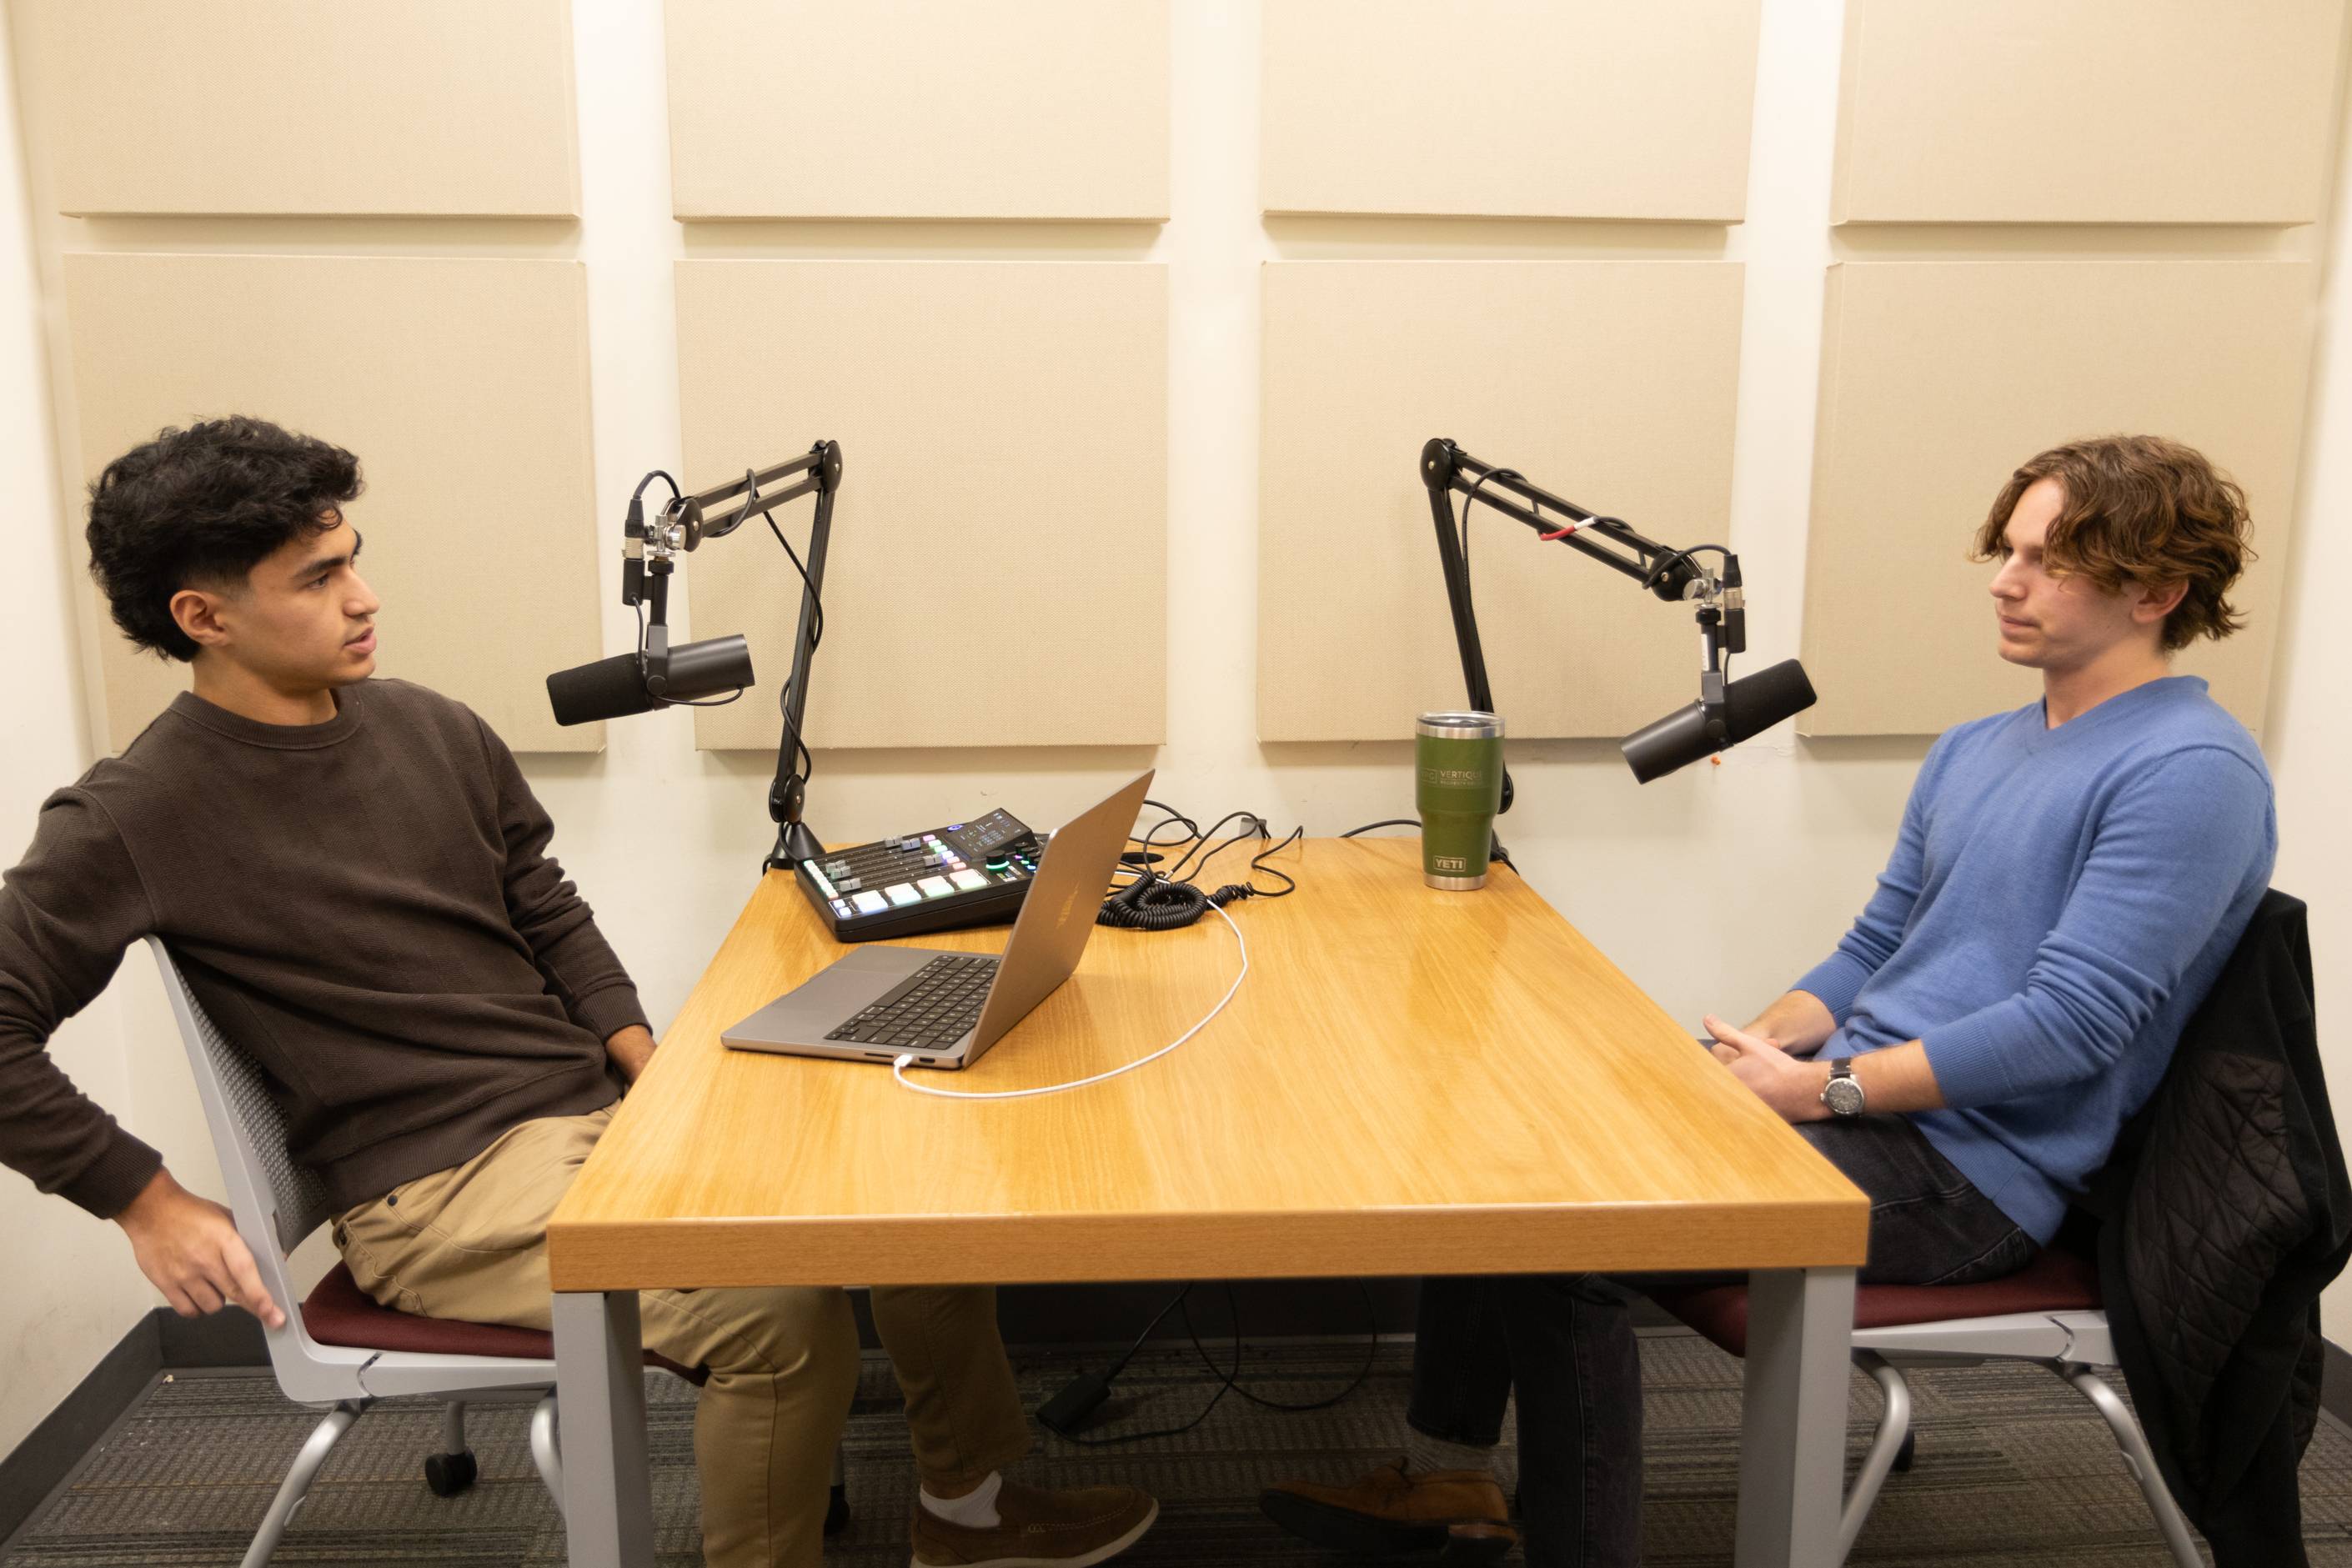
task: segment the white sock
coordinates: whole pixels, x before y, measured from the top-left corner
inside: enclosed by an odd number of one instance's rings
[[[927,1511],[951,1523],[967,1528],[983,1529],[995,1527],[1002,1521],[995,1503],[1003,1484],[1001,1472],[992,1471],[984,1480],[970,1493],[952,1499],[940,1499],[923,1488],[919,1494],[921,1505]]]
[[[1442,1470],[1491,1471],[1495,1448],[1461,1444],[1433,1437],[1409,1427],[1405,1457],[1410,1475]]]

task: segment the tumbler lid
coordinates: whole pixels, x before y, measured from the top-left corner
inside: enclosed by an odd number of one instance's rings
[[[1496,714],[1475,711],[1424,713],[1416,719],[1415,735],[1441,738],[1471,739],[1501,738],[1504,734],[1504,720]]]

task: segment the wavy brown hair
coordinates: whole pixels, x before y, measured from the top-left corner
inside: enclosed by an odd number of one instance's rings
[[[2202,636],[2221,639],[2243,627],[2244,618],[2224,596],[2253,557],[2245,495],[2239,485],[2188,445],[2157,435],[2115,435],[2070,443],[2042,453],[2018,467],[1996,499],[1974,541],[1973,559],[1985,562],[2008,555],[2004,531],[2018,501],[2029,487],[2045,477],[2058,480],[2064,496],[2062,510],[2047,529],[2042,559],[2057,575],[2080,575],[2112,594],[2133,583],[2159,591],[2185,581],[2188,592],[2165,621],[2160,643],[2170,653]]]
[[[342,507],[362,490],[358,459],[347,450],[251,416],[232,416],[166,430],[109,463],[90,487],[87,530],[90,569],[106,595],[116,624],[138,647],[185,663],[200,652],[170,612],[170,600],[184,586],[236,588],[246,582],[254,565],[293,539],[318,536],[338,526]]]

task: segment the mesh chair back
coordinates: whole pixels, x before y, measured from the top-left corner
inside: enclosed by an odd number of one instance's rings
[[[286,1120],[268,1091],[266,1076],[250,1056],[228,1039],[204,1011],[160,938],[150,937],[150,943],[184,1035],[236,1207],[240,1186],[249,1189],[258,1212],[250,1218],[264,1224],[280,1253],[289,1252],[326,1219],[331,1209],[320,1177],[289,1158]],[[241,1228],[249,1217],[240,1212]]]

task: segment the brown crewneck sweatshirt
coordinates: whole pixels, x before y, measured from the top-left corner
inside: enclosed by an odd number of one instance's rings
[[[121,1212],[160,1168],[160,1156],[77,1090],[43,1049],[54,1028],[101,991],[131,943],[162,935],[205,1011],[265,1069],[289,1120],[291,1156],[319,1172],[338,1208],[368,1200],[411,1178],[462,1163],[520,1121],[601,1109],[620,1092],[603,1041],[645,1018],[628,977],[547,848],[553,829],[503,743],[465,706],[404,681],[372,680],[339,690],[337,716],[319,726],[263,725],[184,693],[126,749],[44,802],[30,852],[0,883],[0,1162],[103,1218]]]

